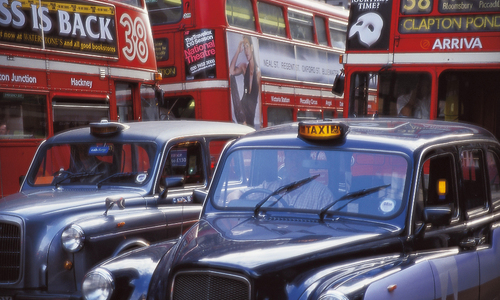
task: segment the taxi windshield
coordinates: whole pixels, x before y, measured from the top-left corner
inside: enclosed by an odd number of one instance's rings
[[[139,186],[145,184],[149,179],[151,172],[150,168],[154,165],[154,161],[156,150],[156,145],[152,143],[70,143],[68,144],[49,145],[41,150],[37,156],[34,170],[29,176],[28,181],[35,186],[50,185],[54,186],[69,185],[94,185],[98,187],[105,185],[124,185]]]
[[[245,149],[232,152],[223,165],[223,169],[212,198],[214,205],[220,208],[241,208],[253,210],[256,214],[262,210],[312,210],[322,218],[329,215],[360,215],[377,218],[392,218],[399,214],[405,207],[403,200],[408,167],[408,162],[402,155],[371,152],[293,149]]]

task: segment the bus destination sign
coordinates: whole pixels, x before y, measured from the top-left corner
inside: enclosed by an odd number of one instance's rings
[[[500,11],[500,0],[443,0],[439,0],[438,4],[439,12],[442,13],[458,13],[481,12],[496,12]]]
[[[99,5],[88,2],[63,2],[41,1],[41,8],[37,2],[24,0],[20,1],[0,0],[0,43],[6,43],[46,49],[76,52],[80,53],[118,57],[116,37],[115,12],[114,7]]]

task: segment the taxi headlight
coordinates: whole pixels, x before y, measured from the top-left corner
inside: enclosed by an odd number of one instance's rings
[[[72,252],[76,252],[80,250],[83,246],[85,238],[85,236],[83,231],[80,226],[75,225],[71,225],[71,226],[65,229],[62,233],[61,238],[63,246],[63,248],[67,251]]]
[[[110,272],[102,268],[96,268],[85,275],[84,280],[82,286],[82,291],[83,295],[86,300],[105,300],[110,299],[112,294],[114,290],[114,281],[113,277]]]
[[[349,300],[344,294],[338,291],[333,290],[329,290],[329,291],[322,293],[318,299],[319,300]]]

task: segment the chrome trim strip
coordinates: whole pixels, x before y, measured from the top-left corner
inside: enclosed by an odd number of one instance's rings
[[[494,52],[461,52],[459,53],[443,52],[437,53],[371,53],[367,54],[351,53],[345,55],[344,63],[351,64],[365,64],[369,65],[386,64],[413,64],[426,63],[433,64],[440,63],[453,64],[451,63],[460,64],[494,63],[498,63],[498,53]]]
[[[121,236],[125,234],[135,233],[148,232],[153,229],[159,229],[166,228],[168,224],[160,224],[162,225],[158,225],[150,227],[144,228],[140,228],[123,231],[116,232],[114,233],[109,233],[100,235],[92,236],[91,235],[88,240],[95,241],[106,238],[106,239],[115,236]]]

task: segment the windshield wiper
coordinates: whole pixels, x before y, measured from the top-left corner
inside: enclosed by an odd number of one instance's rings
[[[57,188],[59,184],[68,179],[80,178],[104,174],[104,172],[85,172],[73,173],[69,171],[59,171],[58,177],[62,175],[67,175],[62,178],[54,182],[55,187]]]
[[[128,177],[133,176],[138,174],[138,172],[123,172],[121,173],[115,173],[101,180],[96,183],[98,190],[102,185],[102,183],[112,178],[119,177]]]
[[[312,176],[290,183],[282,186],[277,189],[273,192],[267,196],[256,205],[254,209],[254,215],[256,218],[260,209],[267,201],[269,199],[273,196],[283,193],[283,194],[276,202],[280,200],[284,195],[310,182],[320,176],[320,174],[317,174]]]
[[[321,221],[323,220],[325,215],[330,208],[340,201],[346,200],[350,200],[342,206],[340,207],[335,210],[339,210],[343,208],[348,204],[353,201],[359,198],[379,191],[383,189],[387,188],[392,184],[388,184],[386,185],[377,186],[372,188],[359,190],[351,193],[346,194],[340,198],[324,207],[320,212],[319,215]]]

